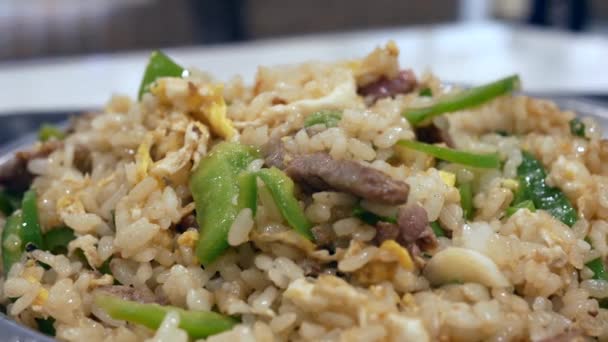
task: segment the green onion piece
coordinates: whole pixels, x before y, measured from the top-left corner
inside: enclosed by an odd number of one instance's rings
[[[503,130],[499,130],[495,132],[497,134],[504,137],[508,137],[510,135],[507,131]]]
[[[468,89],[454,95],[441,99],[435,104],[425,107],[408,109],[403,112],[403,116],[407,118],[411,125],[420,125],[434,117],[449,112],[453,112],[468,108],[474,107],[482,104],[502,95],[513,91],[519,89],[520,85],[520,81],[518,75],[513,75],[488,84]]]
[[[478,168],[500,168],[500,159],[497,153],[489,154],[480,154],[457,150],[452,149],[410,140],[399,140],[397,144],[404,147],[428,154],[436,158],[450,162]]]
[[[437,237],[445,237],[446,235],[444,231],[441,227],[438,221],[434,221],[430,223],[430,225],[434,233]]]
[[[188,333],[191,338],[196,339],[204,338],[230,329],[238,322],[233,318],[209,311],[187,311],[177,307],[167,306],[163,306],[156,304],[145,304],[137,302],[124,300],[113,296],[105,295],[97,295],[94,303],[108,313],[113,319],[122,320],[143,325],[154,330],[160,326],[167,313],[172,312],[177,312],[180,317],[179,327]]]
[[[517,170],[519,186],[512,205],[517,204],[526,200],[531,200],[534,204],[535,208],[549,212],[552,216],[571,227],[575,224],[578,219],[578,215],[576,211],[565,194],[559,188],[549,186],[545,181],[547,174],[541,162],[528,152],[522,150],[522,161]]]
[[[583,122],[578,118],[573,118],[569,123],[571,134],[577,136],[585,138],[585,126]]]
[[[365,209],[358,204],[353,208],[352,215],[358,218],[362,221],[370,225],[376,225],[380,221],[392,223],[396,223],[397,222],[396,218],[392,217],[385,217],[377,215]]]
[[[20,199],[10,193],[6,192],[7,191],[0,190],[0,211],[1,211],[6,215],[4,216],[8,216],[13,213],[13,211],[20,207]]]
[[[148,64],[145,70],[138,94],[138,99],[141,99],[144,93],[148,92],[151,85],[160,77],[181,77],[184,72],[184,68],[177,64],[165,54],[158,50],[153,52],[150,56]]]
[[[473,202],[473,197],[472,186],[470,182],[459,184],[458,188],[460,193],[461,201],[461,205],[463,209],[463,215],[465,219],[470,220],[472,219],[474,213]]]
[[[509,218],[511,216],[520,209],[527,209],[532,212],[535,212],[536,209],[532,200],[525,200],[523,201],[518,203],[511,206],[506,209],[506,214]]]
[[[326,111],[320,111],[310,114],[304,121],[304,127],[308,127],[319,124],[323,124],[328,128],[332,127],[336,127],[342,118],[342,113],[335,111],[324,110]]]
[[[24,241],[21,234],[22,220],[22,216],[20,211],[17,211],[7,218],[5,225],[2,231],[2,253],[3,271],[6,276],[8,274],[13,264],[19,262],[27,241]]]
[[[433,96],[432,91],[430,88],[426,87],[426,88],[421,89],[419,93],[419,96],[427,97],[431,97]]]
[[[52,138],[56,138],[58,140],[62,140],[67,135],[62,130],[55,126],[48,124],[43,124],[40,128],[38,132],[38,137],[39,141],[43,142],[47,141]]]
[[[53,229],[44,234],[43,238],[44,242],[44,249],[54,254],[66,254],[68,250],[67,248],[70,241],[74,240],[75,236],[74,232],[71,228],[65,227],[61,227],[59,228]]]
[[[593,274],[593,279],[604,280],[608,281],[608,273],[605,268],[604,262],[601,258],[597,258],[587,263],[586,266],[592,270],[594,275]]]
[[[43,243],[42,234],[39,221],[39,217],[37,205],[37,196],[35,190],[31,189],[24,193],[24,196],[22,202],[22,215],[21,234],[24,242],[33,244],[38,248],[43,248]]]
[[[54,327],[54,324],[55,320],[53,317],[49,317],[45,319],[41,318],[35,318],[38,328],[39,331],[46,335],[50,336],[54,336],[56,335],[56,331]]]

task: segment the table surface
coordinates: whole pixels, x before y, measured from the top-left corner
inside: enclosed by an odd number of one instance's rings
[[[603,76],[608,56],[608,39],[599,35],[577,34],[513,26],[494,22],[470,23],[408,28],[400,28],[267,40],[215,46],[172,48],[165,50],[179,63],[208,71],[220,79],[227,79],[237,74],[243,75],[246,81],[251,81],[258,65],[288,64],[309,60],[331,60],[364,56],[368,51],[392,38],[401,49],[400,60],[402,66],[412,68],[418,72],[431,70],[446,81],[473,84],[485,82],[516,72],[521,75],[525,89],[532,92],[575,95],[580,94],[608,94],[608,78]],[[149,51],[20,62],[0,63],[0,115],[17,112],[48,111],[94,108],[101,107],[113,93],[136,94]]]

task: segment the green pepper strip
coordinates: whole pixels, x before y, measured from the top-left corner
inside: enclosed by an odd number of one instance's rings
[[[190,189],[195,203],[197,220],[200,228],[200,237],[197,245],[196,252],[199,260],[204,266],[212,262],[228,248],[227,235],[240,209],[238,204],[239,188],[239,176],[253,160],[259,157],[259,153],[253,148],[236,143],[228,142],[222,142],[214,147],[210,153],[201,161],[190,177]]]
[[[244,172],[238,177],[239,190],[238,205],[240,209],[245,208],[251,208],[253,217],[255,217],[257,209],[257,177],[255,173],[248,172]]]
[[[314,239],[311,231],[312,225],[308,220],[294,195],[294,183],[284,172],[274,167],[261,170],[255,173],[264,183],[271,194],[279,210],[284,218],[294,230],[310,240]]]
[[[28,190],[24,195],[21,205],[21,211],[14,212],[7,220],[2,235],[2,243],[3,249],[2,254],[4,270],[5,274],[9,272],[12,265],[20,260],[22,254],[28,244],[31,244],[38,248],[43,248],[43,241],[38,216],[36,194],[34,190]]]
[[[144,304],[137,302],[124,300],[113,296],[105,295],[97,295],[94,302],[114,319],[121,320],[143,325],[151,329],[158,329],[167,313],[173,311],[178,313],[180,317],[179,327],[188,333],[191,338],[196,339],[204,338],[230,329],[239,322],[235,319],[210,311],[187,311],[176,307],[168,306],[163,306],[156,304]]]
[[[470,220],[472,219],[474,213],[473,202],[473,197],[472,186],[470,182],[466,182],[459,185],[458,187],[461,199],[461,206],[463,209],[463,215],[465,219]]]
[[[22,202],[22,221],[21,234],[24,242],[33,244],[39,248],[43,248],[43,243],[42,234],[39,222],[39,217],[38,213],[36,192],[31,189],[24,193],[24,196]]]
[[[153,83],[160,77],[181,77],[184,71],[183,67],[177,64],[165,54],[160,51],[154,51],[150,56],[148,64],[145,70],[138,94],[138,99],[141,99],[144,93],[148,92],[151,85]]]
[[[25,244],[21,234],[22,220],[22,216],[20,211],[17,211],[7,218],[2,234],[2,253],[3,269],[5,276],[9,272],[13,264],[20,261],[24,248]]]
[[[574,118],[569,122],[570,130],[571,134],[577,136],[585,138],[585,126],[583,122],[579,119],[578,118]]]
[[[432,156],[446,161],[478,168],[500,168],[500,159],[498,154],[479,154],[456,150],[411,140],[400,140],[396,143],[401,146],[428,154]]]
[[[44,243],[44,249],[54,254],[66,254],[68,245],[71,241],[75,239],[74,231],[70,228],[66,227],[59,227],[51,230],[45,233],[43,237]]]
[[[5,191],[0,191],[0,211],[1,211],[7,216],[8,216],[13,213],[13,211],[20,207],[20,201],[17,197],[12,194]]]
[[[413,125],[420,125],[434,117],[449,112],[453,112],[468,108],[474,107],[482,104],[502,95],[513,91],[519,89],[520,85],[520,81],[518,75],[513,75],[508,77],[498,80],[488,84],[468,89],[460,93],[445,98],[432,105],[425,107],[408,109],[403,112],[403,116]]]
[[[444,237],[446,236],[444,230],[443,230],[438,222],[439,221],[434,221],[430,223],[430,225],[434,233],[437,237]]]
[[[55,126],[48,124],[43,124],[40,128],[38,132],[38,137],[39,141],[44,142],[52,138],[56,138],[56,139],[60,140],[64,139],[66,134],[60,129]]]
[[[419,92],[419,96],[426,97],[431,97],[433,96],[432,91],[430,88],[427,87],[422,89]]]
[[[376,225],[380,221],[392,223],[396,223],[397,219],[393,217],[386,217],[377,215],[363,208],[359,204],[353,208],[352,215],[358,218],[362,221],[370,225]]]
[[[594,275],[593,274],[593,279],[604,280],[608,281],[608,273],[605,268],[604,264],[601,258],[597,258],[589,262],[585,265],[589,268],[590,268]]]
[[[56,331],[54,327],[54,324],[55,320],[53,317],[49,317],[45,319],[41,318],[35,318],[38,328],[39,331],[49,336],[54,336],[56,335]]]
[[[526,200],[511,206],[506,209],[506,214],[509,218],[511,216],[520,209],[527,209],[532,212],[535,212],[536,209],[532,200]]]
[[[336,127],[342,118],[341,112],[329,111],[319,111],[309,115],[304,121],[304,127],[308,127],[319,124],[324,124],[328,128],[332,127]]]

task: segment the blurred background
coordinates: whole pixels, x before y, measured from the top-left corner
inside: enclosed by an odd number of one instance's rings
[[[423,1],[409,0],[310,0],[304,1],[286,0],[50,0],[0,0],[0,61],[31,59],[53,56],[62,56],[149,49],[163,47],[225,43],[308,34],[460,22],[494,20],[520,25],[532,25],[566,31],[608,33],[608,1],[604,0],[428,0]]]
[[[430,69],[444,81],[471,85],[484,83],[514,73],[521,75],[525,91],[538,95],[594,98],[608,102],[608,78],[603,76],[608,58],[608,0],[272,0],[0,0],[0,139],[35,125],[41,114],[46,114],[44,120],[62,120],[66,113],[101,108],[113,93],[135,95],[151,50],[162,49],[180,64],[208,71],[222,81],[238,74],[251,83],[259,65],[291,64],[313,59],[328,60],[363,57],[375,47],[393,39],[401,49],[400,64],[420,74]]]

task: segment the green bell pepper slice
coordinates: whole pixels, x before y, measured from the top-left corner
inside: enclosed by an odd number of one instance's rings
[[[204,266],[210,264],[228,248],[227,236],[232,224],[241,208],[238,203],[240,194],[239,177],[251,162],[259,157],[259,152],[251,147],[231,142],[222,142],[215,146],[207,156],[201,160],[199,164],[190,177],[190,189],[196,206],[196,216],[200,229],[200,235],[196,250],[197,257]]]
[[[151,53],[148,64],[145,70],[143,78],[141,82],[138,94],[138,98],[140,101],[144,93],[148,92],[150,87],[158,78],[165,77],[182,77],[185,69],[179,65],[166,55],[158,50]]]
[[[230,329],[239,322],[236,319],[213,312],[209,311],[187,311],[180,308],[169,306],[162,306],[158,304],[145,304],[137,302],[124,300],[113,296],[100,294],[95,296],[95,304],[108,313],[113,319],[124,320],[129,322],[143,325],[154,330],[158,329],[167,313],[174,311],[180,316],[179,328],[187,332],[190,337],[194,339],[204,338]]]
[[[446,161],[468,166],[479,168],[499,168],[501,161],[497,153],[489,154],[482,154],[467,152],[420,142],[411,140],[399,140],[397,144],[404,147],[428,154],[436,158]]]
[[[417,126],[421,125],[427,122],[431,119],[444,113],[453,112],[473,107],[480,105],[500,96],[519,89],[520,87],[520,80],[518,75],[513,75],[485,85],[471,88],[439,100],[435,104],[425,107],[406,109],[402,114],[412,125]]]
[[[283,217],[295,231],[310,240],[314,239],[311,231],[312,225],[305,215],[297,200],[294,195],[294,183],[284,172],[274,167],[260,170],[256,174],[264,183],[269,191],[280,212]]]

